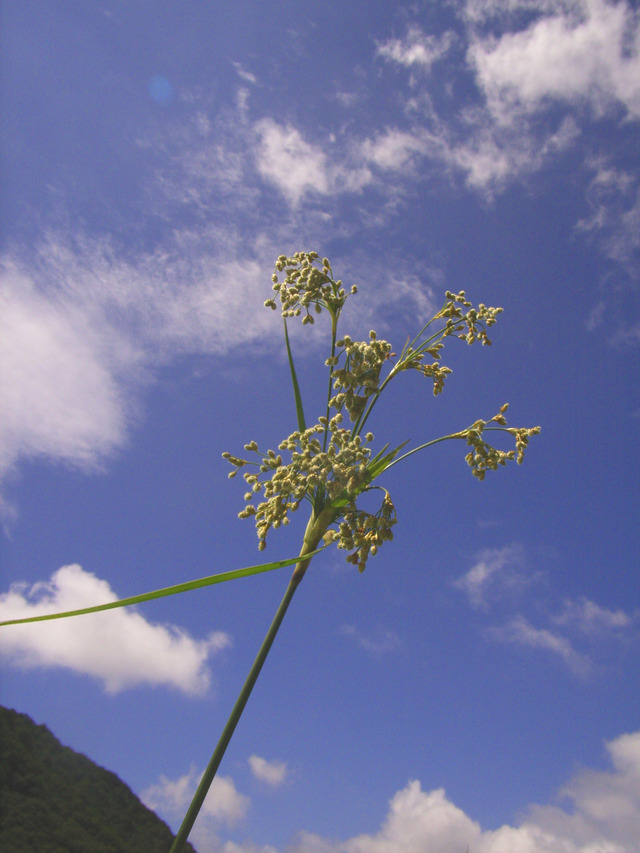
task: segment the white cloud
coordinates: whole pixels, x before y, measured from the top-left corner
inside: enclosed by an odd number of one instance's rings
[[[640,23],[625,2],[610,3],[603,0],[582,0],[536,19],[525,29],[518,32],[507,32],[498,37],[477,37],[471,41],[468,57],[475,69],[478,83],[486,98],[492,114],[501,122],[510,123],[515,110],[538,110],[551,100],[573,103],[580,100],[588,101],[599,114],[614,104],[622,105],[631,118],[640,119]]]
[[[279,188],[291,205],[296,206],[304,194],[310,192],[326,195],[331,190],[326,156],[320,148],[305,141],[299,131],[291,126],[283,127],[271,119],[264,119],[256,124],[256,130],[260,137],[260,143],[257,153],[257,165],[262,176]]]
[[[631,615],[620,609],[614,610],[602,606],[584,597],[575,600],[565,598],[559,611],[554,614],[548,606],[542,607],[542,600],[536,602],[546,624],[536,627],[521,613],[514,614],[502,625],[483,628],[485,636],[495,641],[537,649],[554,654],[578,677],[585,677],[591,674],[597,664],[605,664],[613,649],[620,652],[634,635],[638,614]],[[467,596],[470,604],[474,608],[492,613],[498,603],[504,604],[505,597],[517,598],[526,587],[542,577],[541,572],[528,572],[523,547],[516,543],[499,549],[485,549],[479,553],[472,568],[452,584]]]
[[[488,628],[487,632],[489,636],[496,640],[548,651],[560,657],[573,674],[580,677],[586,677],[592,671],[592,664],[589,657],[577,651],[566,637],[545,628],[536,628],[521,614],[508,621],[505,626]]]
[[[495,830],[485,829],[451,801],[442,788],[424,792],[418,780],[411,781],[391,798],[388,811],[376,833],[359,835],[342,841],[331,840],[304,831],[286,848],[289,853],[445,853],[468,850],[472,853],[640,853],[640,731],[623,735],[605,744],[613,767],[610,771],[598,771],[587,768],[579,770],[560,791],[560,797],[570,802],[569,810],[556,805],[535,805],[529,808],[522,819],[513,825],[504,825]],[[277,853],[272,847],[220,841],[212,832],[222,822],[232,827],[246,815],[250,801],[236,790],[232,780],[223,777],[215,781],[194,831],[193,840],[206,853]],[[159,810],[169,818],[182,817],[199,779],[193,771],[175,782],[163,778],[144,792],[143,800],[150,807]]]
[[[365,163],[357,161],[351,166],[346,163],[335,162],[335,156],[330,158],[319,145],[307,142],[299,131],[291,125],[282,126],[272,119],[268,118],[258,121],[254,126],[260,139],[255,155],[258,170],[263,178],[277,187],[292,207],[296,208],[306,194],[324,196],[339,195],[345,192],[358,192],[373,179]],[[340,154],[339,159],[346,159]]]
[[[562,795],[572,801],[571,813],[555,806],[534,806],[520,823],[514,826],[505,825],[496,830],[485,830],[448,799],[444,790],[422,791],[419,781],[412,781],[391,799],[388,813],[377,833],[360,835],[345,841],[329,841],[317,835],[304,832],[289,850],[294,853],[435,853],[468,850],[472,853],[640,853],[640,732],[620,737],[606,745],[614,766],[613,772],[600,772],[587,769],[579,771],[563,790]]]
[[[639,853],[640,844],[640,732],[622,735],[606,744],[614,771],[597,771],[585,768],[577,772],[562,791],[563,796],[573,801],[573,814],[552,806],[537,806],[531,809],[531,820],[555,835],[569,837],[584,845],[584,849],[614,850],[623,853]],[[601,848],[588,846],[589,842],[593,844],[600,839]]]
[[[251,771],[255,778],[273,787],[277,787],[283,784],[287,775],[287,767],[286,763],[277,761],[269,761],[257,755],[251,755],[248,760]]]
[[[131,425],[136,420],[138,394],[158,366],[183,352],[223,353],[239,342],[264,341],[275,327],[261,303],[268,285],[268,270],[252,257],[237,258],[233,245],[220,248],[206,232],[175,232],[164,248],[131,260],[117,253],[109,241],[77,237],[74,242],[53,233],[33,251],[29,261],[5,257],[0,301],[0,480],[12,471],[21,458],[51,458],[83,468],[95,468],[126,443]]]
[[[0,630],[0,652],[11,665],[22,667],[61,667],[102,680],[107,692],[112,694],[139,685],[166,686],[178,689],[188,694],[202,694],[208,689],[211,678],[207,663],[212,655],[230,645],[230,636],[220,631],[212,633],[205,640],[196,640],[177,626],[152,624],[130,607],[100,613],[33,624],[8,626]],[[68,565],[54,572],[49,582],[36,583],[29,588],[24,584],[12,584],[9,591],[0,595],[0,620],[4,621],[87,607],[118,599],[107,582],[84,570],[78,565]]]
[[[192,768],[189,773],[175,780],[161,776],[160,781],[144,790],[140,798],[148,807],[158,811],[169,818],[183,817],[190,803],[202,776]],[[198,820],[209,818],[219,824],[233,827],[246,817],[251,800],[246,796],[238,792],[232,779],[224,776],[216,776],[213,781],[203,803]]]
[[[600,634],[605,632],[625,630],[631,627],[633,620],[627,613],[619,609],[613,610],[602,607],[594,602],[583,597],[576,601],[568,600],[564,601],[564,608],[562,612],[554,617],[552,621],[558,625],[567,625],[577,629],[586,634]]]
[[[513,180],[521,180],[537,172],[554,157],[571,146],[580,133],[574,118],[566,116],[556,128],[543,132],[538,127],[534,130],[526,117],[514,118],[510,126],[498,126],[487,114],[485,110],[475,108],[466,111],[464,115],[464,125],[457,131],[445,123],[439,122],[423,137],[429,142],[425,149],[432,158],[439,160],[457,172],[463,172],[469,187],[482,191],[490,198]]]
[[[488,600],[501,595],[506,591],[512,591],[521,589],[531,580],[524,574],[524,552],[520,544],[513,544],[502,548],[484,549],[477,556],[473,567],[455,582],[454,586],[465,593],[473,607],[486,607]]]
[[[273,848],[236,845],[232,842],[223,843],[218,836],[221,827],[233,828],[246,818],[250,805],[250,799],[238,791],[232,778],[218,775],[213,780],[191,832],[189,838],[199,853],[276,853]],[[184,817],[202,776],[192,767],[190,772],[174,780],[161,776],[159,782],[148,787],[141,794],[141,801],[170,823],[179,824]]]
[[[400,131],[396,129],[388,129],[371,139],[365,140],[362,144],[362,154],[367,161],[373,163],[381,169],[389,171],[399,171],[405,168],[415,154],[424,154],[426,148],[425,144],[416,134]]]
[[[605,255],[624,269],[631,280],[637,281],[640,276],[637,260],[640,252],[640,182],[637,176],[622,168],[616,166],[603,157],[591,159],[587,164],[588,169],[594,173],[586,192],[586,196],[590,211],[589,215],[580,220],[576,226],[576,231],[595,237]]]
[[[402,643],[399,637],[391,630],[380,626],[373,630],[365,633],[351,625],[345,625],[341,627],[340,631],[344,636],[352,637],[360,648],[376,656],[389,652],[396,651],[401,648]]]
[[[233,62],[233,65],[239,77],[246,82],[251,84],[256,85],[258,81],[257,77],[252,73],[243,68],[239,62]]]
[[[30,278],[15,267],[5,266],[0,296],[0,408],[3,413],[0,423],[0,477],[8,472],[18,457],[48,455],[82,465],[94,465],[101,455],[111,452],[123,443],[126,434],[127,404],[114,371],[104,361],[102,349],[104,339],[81,309],[58,298],[47,298],[39,292]],[[121,342],[118,335],[113,344],[116,349]]]
[[[426,34],[417,26],[411,26],[403,39],[390,39],[385,42],[378,44],[378,54],[388,60],[393,61],[409,68],[416,66],[428,69],[449,50],[455,38],[453,32],[446,32],[442,37]]]

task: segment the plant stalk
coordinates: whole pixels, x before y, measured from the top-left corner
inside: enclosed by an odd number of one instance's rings
[[[171,848],[169,853],[181,853],[193,826],[252,691],[294,594],[308,567],[312,557],[306,556],[315,550],[328,526],[322,512],[316,520],[313,512],[308,524],[298,562],[283,597],[229,717]]]

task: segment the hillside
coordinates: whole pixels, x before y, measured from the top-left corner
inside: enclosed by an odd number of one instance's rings
[[[42,725],[37,725],[27,716],[0,706],[0,850],[15,853],[168,853],[173,837],[168,826],[140,802],[133,792],[114,774],[98,766],[84,756],[63,745]],[[188,853],[196,853],[191,845],[186,845]]]

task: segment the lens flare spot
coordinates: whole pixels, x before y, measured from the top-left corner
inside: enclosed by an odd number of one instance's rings
[[[151,98],[158,103],[164,105],[170,104],[174,96],[174,91],[170,82],[165,76],[159,75],[154,75],[149,81],[148,88]]]

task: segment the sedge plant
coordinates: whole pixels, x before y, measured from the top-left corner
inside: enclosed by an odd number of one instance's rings
[[[388,444],[374,454],[372,447],[374,437],[366,425],[388,384],[403,371],[414,370],[431,382],[434,396],[441,394],[450,369],[441,363],[441,352],[448,338],[457,337],[471,344],[491,345],[487,332],[503,309],[480,305],[475,309],[463,293],[447,292],[444,305],[396,355],[388,341],[380,339],[372,329],[367,341],[355,341],[347,335],[337,336],[340,316],[348,297],[358,293],[355,285],[348,291],[334,277],[330,261],[314,252],[298,252],[290,257],[280,255],[272,278],[274,295],[265,302],[265,307],[281,311],[297,416],[297,429],[280,443],[277,450],[262,450],[254,439],[243,446],[248,458],[226,452],[222,455],[233,467],[230,478],[241,472],[246,485],[245,506],[238,517],[254,519],[259,549],[264,551],[269,532],[289,523],[291,515],[305,504],[309,514],[296,566],[275,617],[200,784],[171,852],[179,852],[199,811],[290,602],[320,546],[334,544],[348,552],[346,560],[364,571],[370,556],[374,556],[385,542],[392,540],[397,517],[389,491],[377,482],[385,471],[416,453],[445,440],[461,440],[469,448],[465,458],[474,476],[482,481],[486,473],[514,459],[521,463],[530,437],[541,429],[507,427],[505,403],[489,421],[479,419],[465,429],[423,443],[400,455],[407,442],[389,450]],[[287,329],[287,320],[301,318],[303,325],[310,325],[325,311],[330,322],[330,349],[325,364],[328,370],[328,388],[324,412],[313,425],[307,426]],[[499,450],[490,443],[488,432],[505,432],[514,438],[515,449]],[[362,495],[379,492],[380,506],[374,513],[357,505]]]
[[[491,345],[488,333],[503,309],[479,305],[475,308],[463,292],[447,292],[443,306],[398,353],[372,330],[364,342],[338,332],[340,317],[347,300],[358,292],[355,285],[347,290],[334,275],[330,262],[313,251],[278,257],[272,279],[272,296],[264,302],[267,308],[281,311],[298,427],[274,449],[262,450],[255,439],[246,443],[243,455],[221,454],[232,467],[230,479],[242,472],[245,505],[238,517],[254,520],[260,552],[264,550],[271,531],[290,523],[291,516],[304,506],[309,513],[299,553],[294,557],[215,575],[95,607],[1,623],[5,625],[72,616],[132,604],[294,564],[294,569],[283,597],[211,757],[169,853],[182,851],[293,597],[314,556],[332,545],[346,552],[346,560],[363,572],[370,557],[374,557],[385,542],[392,540],[397,517],[392,497],[379,480],[391,467],[442,441],[461,441],[466,449],[465,461],[477,480],[513,460],[521,464],[531,436],[541,428],[508,427],[505,404],[488,420],[479,419],[459,431],[431,439],[406,450],[407,441],[391,449],[388,443],[374,454],[374,437],[369,427],[375,408],[390,382],[402,372],[413,370],[430,382],[434,396],[441,394],[451,369],[441,363],[441,352],[450,338],[458,338],[469,344]],[[326,395],[314,424],[307,425],[286,322],[301,319],[303,325],[311,325],[326,312],[330,328],[330,339],[325,364],[327,371]],[[491,443],[498,432],[509,436],[512,449],[502,450]],[[369,509],[377,494],[378,509]],[[368,495],[366,510],[362,505],[362,496]]]

